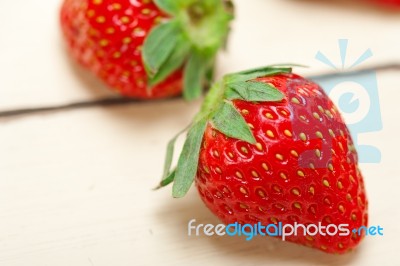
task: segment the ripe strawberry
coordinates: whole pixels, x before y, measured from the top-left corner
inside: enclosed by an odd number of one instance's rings
[[[238,222],[242,224],[288,224],[296,223],[307,225],[321,222],[323,226],[344,224],[348,224],[349,234],[345,236],[324,236],[320,234],[313,236],[304,236],[302,232],[296,236],[291,236],[286,240],[322,250],[329,253],[343,253],[355,247],[363,237],[350,232],[355,228],[367,225],[367,200],[362,176],[358,168],[358,158],[349,131],[331,100],[317,84],[291,73],[291,68],[281,67],[268,67],[229,75],[211,89],[200,112],[195,119],[189,131],[177,168],[170,173],[171,160],[175,138],[169,143],[164,176],[161,186],[174,182],[173,197],[182,197],[186,194],[194,179],[200,195],[207,207],[220,219],[227,224]]]
[[[118,0],[65,0],[61,10],[61,26],[71,52],[72,56],[111,87],[126,96],[147,99],[159,98],[173,96],[181,93],[184,87],[184,96],[188,99],[197,98],[201,93],[202,87],[208,82],[211,77],[215,56],[225,41],[229,28],[228,24],[232,18],[230,2],[226,0]]]
[[[393,7],[397,9],[400,7],[400,0],[370,0],[376,3],[384,6]]]

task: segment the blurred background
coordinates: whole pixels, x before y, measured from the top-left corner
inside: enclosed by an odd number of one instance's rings
[[[367,237],[356,251],[342,256],[327,255],[317,251],[272,239],[257,239],[247,243],[241,238],[187,237],[187,222],[194,218],[199,223],[218,223],[216,219],[203,205],[194,190],[183,200],[171,199],[169,188],[156,192],[152,191],[161,176],[166,143],[178,131],[186,126],[197,111],[201,102],[187,103],[180,99],[106,107],[98,107],[14,116],[0,115],[0,265],[76,265],[202,265],[395,265],[400,265],[396,247],[400,231],[396,224],[399,218],[397,193],[399,184],[398,150],[400,79],[400,11],[362,1],[318,0],[236,0],[236,17],[227,49],[219,55],[217,73],[218,78],[229,72],[276,63],[306,64],[309,68],[296,68],[295,72],[324,82],[332,92],[345,81],[354,84],[361,79],[368,80],[365,86],[367,94],[358,94],[361,107],[367,97],[377,110],[371,117],[361,115],[357,121],[367,120],[366,125],[355,127],[358,145],[370,145],[380,152],[375,161],[362,163],[360,167],[364,173],[370,205],[370,224],[384,227],[384,237]],[[69,59],[60,32],[58,17],[61,0],[16,0],[0,2],[0,113],[11,110],[63,105],[79,101],[89,101],[115,96],[102,83]],[[365,69],[369,71],[339,77],[331,74]]]

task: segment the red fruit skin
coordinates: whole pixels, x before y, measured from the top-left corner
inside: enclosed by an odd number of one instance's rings
[[[182,90],[182,71],[177,71],[160,84],[148,91],[147,76],[142,61],[141,48],[146,37],[151,29],[161,20],[166,17],[151,0],[118,0],[65,0],[61,9],[61,26],[71,54],[79,63],[92,72],[112,88],[125,96],[146,99],[154,99],[174,96],[180,94]]]
[[[271,84],[286,95],[286,100],[276,103],[253,103],[235,100],[234,105],[240,111],[251,128],[258,144],[252,145],[240,140],[230,138],[213,129],[212,125],[208,125],[203,140],[196,180],[196,185],[203,201],[210,210],[226,224],[238,222],[252,224],[260,222],[264,225],[281,222],[285,224],[301,223],[306,224],[349,224],[349,230],[368,225],[367,202],[362,175],[358,169],[356,151],[347,147],[353,145],[350,134],[341,117],[331,101],[318,85],[293,74],[282,74],[272,77],[261,78],[257,80]],[[363,236],[353,235],[347,236],[322,236],[306,237],[301,234],[286,238],[289,241],[316,248],[329,253],[343,253],[357,246]],[[325,137],[322,141],[315,133],[319,131]],[[307,138],[304,142],[298,135],[305,133]],[[321,150],[321,158],[316,155],[315,149]],[[330,137],[329,128],[336,136]],[[310,168],[309,162],[313,163],[315,169]],[[330,147],[328,141],[332,143]]]
[[[400,0],[371,0],[374,2],[378,4],[384,5],[385,6],[397,8],[397,9],[400,8]]]

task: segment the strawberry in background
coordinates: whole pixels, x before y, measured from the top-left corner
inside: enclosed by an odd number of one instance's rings
[[[231,1],[221,0],[71,0],[65,0],[61,9],[61,26],[71,54],[79,63],[92,72],[112,88],[125,96],[146,99],[151,99],[175,96],[183,92],[184,97],[189,100],[196,98],[201,95],[202,88],[211,81],[215,57],[218,51],[225,43],[229,28],[229,22],[233,19]]]
[[[400,8],[400,0],[370,0],[373,2],[377,4],[378,4],[389,7]]]
[[[173,196],[179,198],[184,197],[194,182],[205,205],[225,224],[237,223],[254,225],[260,222],[263,226],[283,224],[320,225],[339,228],[343,224],[348,225],[348,233],[342,236],[330,228],[330,236],[325,232],[317,232],[313,235],[304,235],[303,232],[287,237],[288,241],[307,246],[329,253],[341,254],[350,251],[360,243],[364,235],[351,232],[368,224],[368,204],[362,175],[358,167],[358,157],[349,131],[336,107],[319,85],[290,72],[292,68],[275,66],[245,71],[225,76],[223,80],[215,84],[206,97],[203,106],[191,125],[176,168],[171,168],[175,137],[168,146],[163,178],[160,187],[173,183]]]

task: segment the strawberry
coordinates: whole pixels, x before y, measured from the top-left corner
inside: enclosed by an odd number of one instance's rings
[[[216,83],[207,96],[201,110],[191,125],[176,168],[171,171],[171,166],[175,137],[168,145],[164,175],[160,187],[173,183],[173,196],[179,198],[185,195],[194,181],[201,197],[207,207],[224,223],[255,224],[260,223],[265,226],[282,223],[282,225],[298,223],[306,226],[312,224],[325,226],[332,224],[338,227],[342,224],[348,224],[348,234],[344,236],[317,234],[313,236],[301,234],[287,237],[288,241],[312,247],[330,253],[343,253],[357,246],[363,236],[350,231],[368,225],[367,202],[363,179],[358,166],[358,158],[349,131],[337,109],[329,98],[318,85],[291,72],[291,68],[275,66],[246,71],[226,76],[221,82]]]
[[[378,4],[389,7],[393,7],[397,9],[400,7],[400,0],[371,0],[374,2],[377,4]]]
[[[113,0],[65,0],[61,9],[61,26],[72,56],[111,87],[125,96],[146,99],[150,99],[174,96],[183,91],[185,98],[190,100],[199,96],[203,87],[211,79],[214,62],[217,51],[224,45],[229,28],[229,23],[232,18],[232,7],[230,1],[224,0]]]

